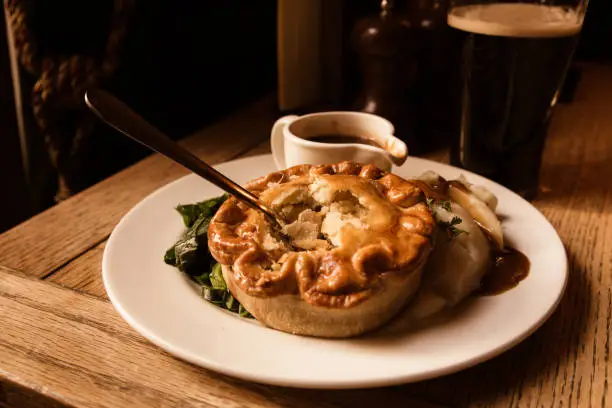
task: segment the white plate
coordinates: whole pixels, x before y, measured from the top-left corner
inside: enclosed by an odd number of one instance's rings
[[[503,219],[504,234],[512,245],[526,254],[531,262],[531,274],[515,288],[497,296],[475,298],[465,303],[451,317],[410,330],[401,328],[401,319],[378,332],[361,338],[345,340],[329,340],[296,336],[266,328],[253,321],[238,317],[204,301],[198,289],[176,269],[163,263],[163,255],[184,229],[181,218],[174,208],[177,204],[194,202],[221,194],[219,189],[194,175],[188,175],[158,190],[133,208],[116,227],[107,244],[103,260],[103,280],[110,299],[124,319],[151,342],[180,358],[224,374],[261,383],[308,388],[349,388],[383,386],[422,380],[454,372],[490,359],[517,344],[534,331],[550,316],[563,294],[567,277],[567,262],[564,248],[555,230],[537,209],[509,190],[482,177],[463,171],[470,181],[484,185],[499,197],[499,212]],[[271,156],[266,155],[224,163],[217,168],[240,183],[275,170]],[[462,171],[453,167],[416,158],[411,158],[395,172],[404,176],[414,176],[431,169],[448,178],[457,177]]]

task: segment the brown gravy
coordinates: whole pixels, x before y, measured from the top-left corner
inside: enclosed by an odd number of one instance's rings
[[[336,144],[349,144],[351,143],[364,144],[377,147],[382,147],[373,140],[357,136],[338,134],[323,134],[318,136],[309,137],[306,139],[314,142]]]
[[[423,181],[414,179],[416,180],[412,180],[416,185],[424,194],[428,198],[440,201],[449,200],[448,193],[448,183],[444,182],[441,182],[432,186]]]
[[[518,250],[508,247],[503,250],[499,250],[493,251],[493,257],[494,261],[485,275],[482,280],[480,288],[477,293],[480,295],[494,295],[502,293],[515,287],[528,276],[530,268],[530,261],[523,253]]]

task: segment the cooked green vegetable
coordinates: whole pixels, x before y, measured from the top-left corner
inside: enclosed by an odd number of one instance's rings
[[[182,215],[184,225],[188,228],[174,245],[166,251],[164,258],[165,262],[192,276],[200,275],[203,270],[209,270],[213,266],[215,262],[208,250],[208,226],[213,216],[222,204],[227,198],[227,194],[194,204],[176,206],[176,210]]]
[[[176,258],[175,247],[173,246],[167,250],[164,256],[164,262],[171,265],[176,266]]]
[[[213,288],[220,290],[227,290],[227,286],[225,281],[224,280],[222,273],[221,265],[216,263],[213,267],[209,276],[210,281]]]
[[[214,215],[224,201],[229,197],[226,193],[224,195],[197,203],[177,206],[176,210],[182,215],[185,226],[189,228],[189,227],[193,226],[198,219],[203,216],[209,219]]]
[[[252,317],[230,293],[223,277],[221,267],[211,255],[208,248],[208,227],[212,218],[223,202],[227,199],[229,195],[225,195],[197,203],[177,206],[176,209],[182,217],[186,230],[172,247],[167,250],[164,256],[164,262],[175,267],[185,273],[202,287],[202,295],[205,300],[245,317]]]

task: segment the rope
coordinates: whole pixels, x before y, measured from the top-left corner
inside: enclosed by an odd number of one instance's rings
[[[25,0],[7,0],[6,5],[14,40],[14,46],[20,63],[26,71],[38,78],[32,90],[32,106],[35,119],[44,137],[51,161],[58,173],[58,189],[56,200],[61,201],[84,187],[81,175],[84,164],[84,153],[88,137],[93,129],[92,116],[88,114],[83,101],[83,96],[86,89],[96,87],[115,72],[120,62],[120,49],[125,36],[130,15],[134,7],[134,0],[114,0],[114,6],[104,58],[100,61],[92,57],[82,55],[44,56],[28,27],[28,6]]]

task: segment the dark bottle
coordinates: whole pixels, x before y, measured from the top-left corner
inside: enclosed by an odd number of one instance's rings
[[[411,101],[411,89],[413,85],[416,72],[416,67],[413,55],[413,46],[410,36],[410,23],[404,16],[395,13],[389,1],[382,1],[381,7],[382,11],[377,15],[367,17],[359,20],[351,33],[353,46],[359,57],[362,87],[354,106],[355,110],[376,114],[385,118],[392,122],[395,127],[395,135],[407,143],[409,150],[412,154],[420,150],[419,141],[415,136],[413,128],[414,120],[414,111]]]
[[[446,21],[448,0],[408,0],[403,7],[402,13],[406,15],[410,28],[410,36],[413,47],[412,57],[416,65],[416,74],[411,92],[411,104],[414,108],[415,120],[413,127],[417,138],[422,141],[423,150],[432,150],[447,145],[450,141],[450,136],[457,127],[454,107],[457,91],[454,87],[456,83],[453,76],[458,71],[456,53],[450,40],[451,33]]]

